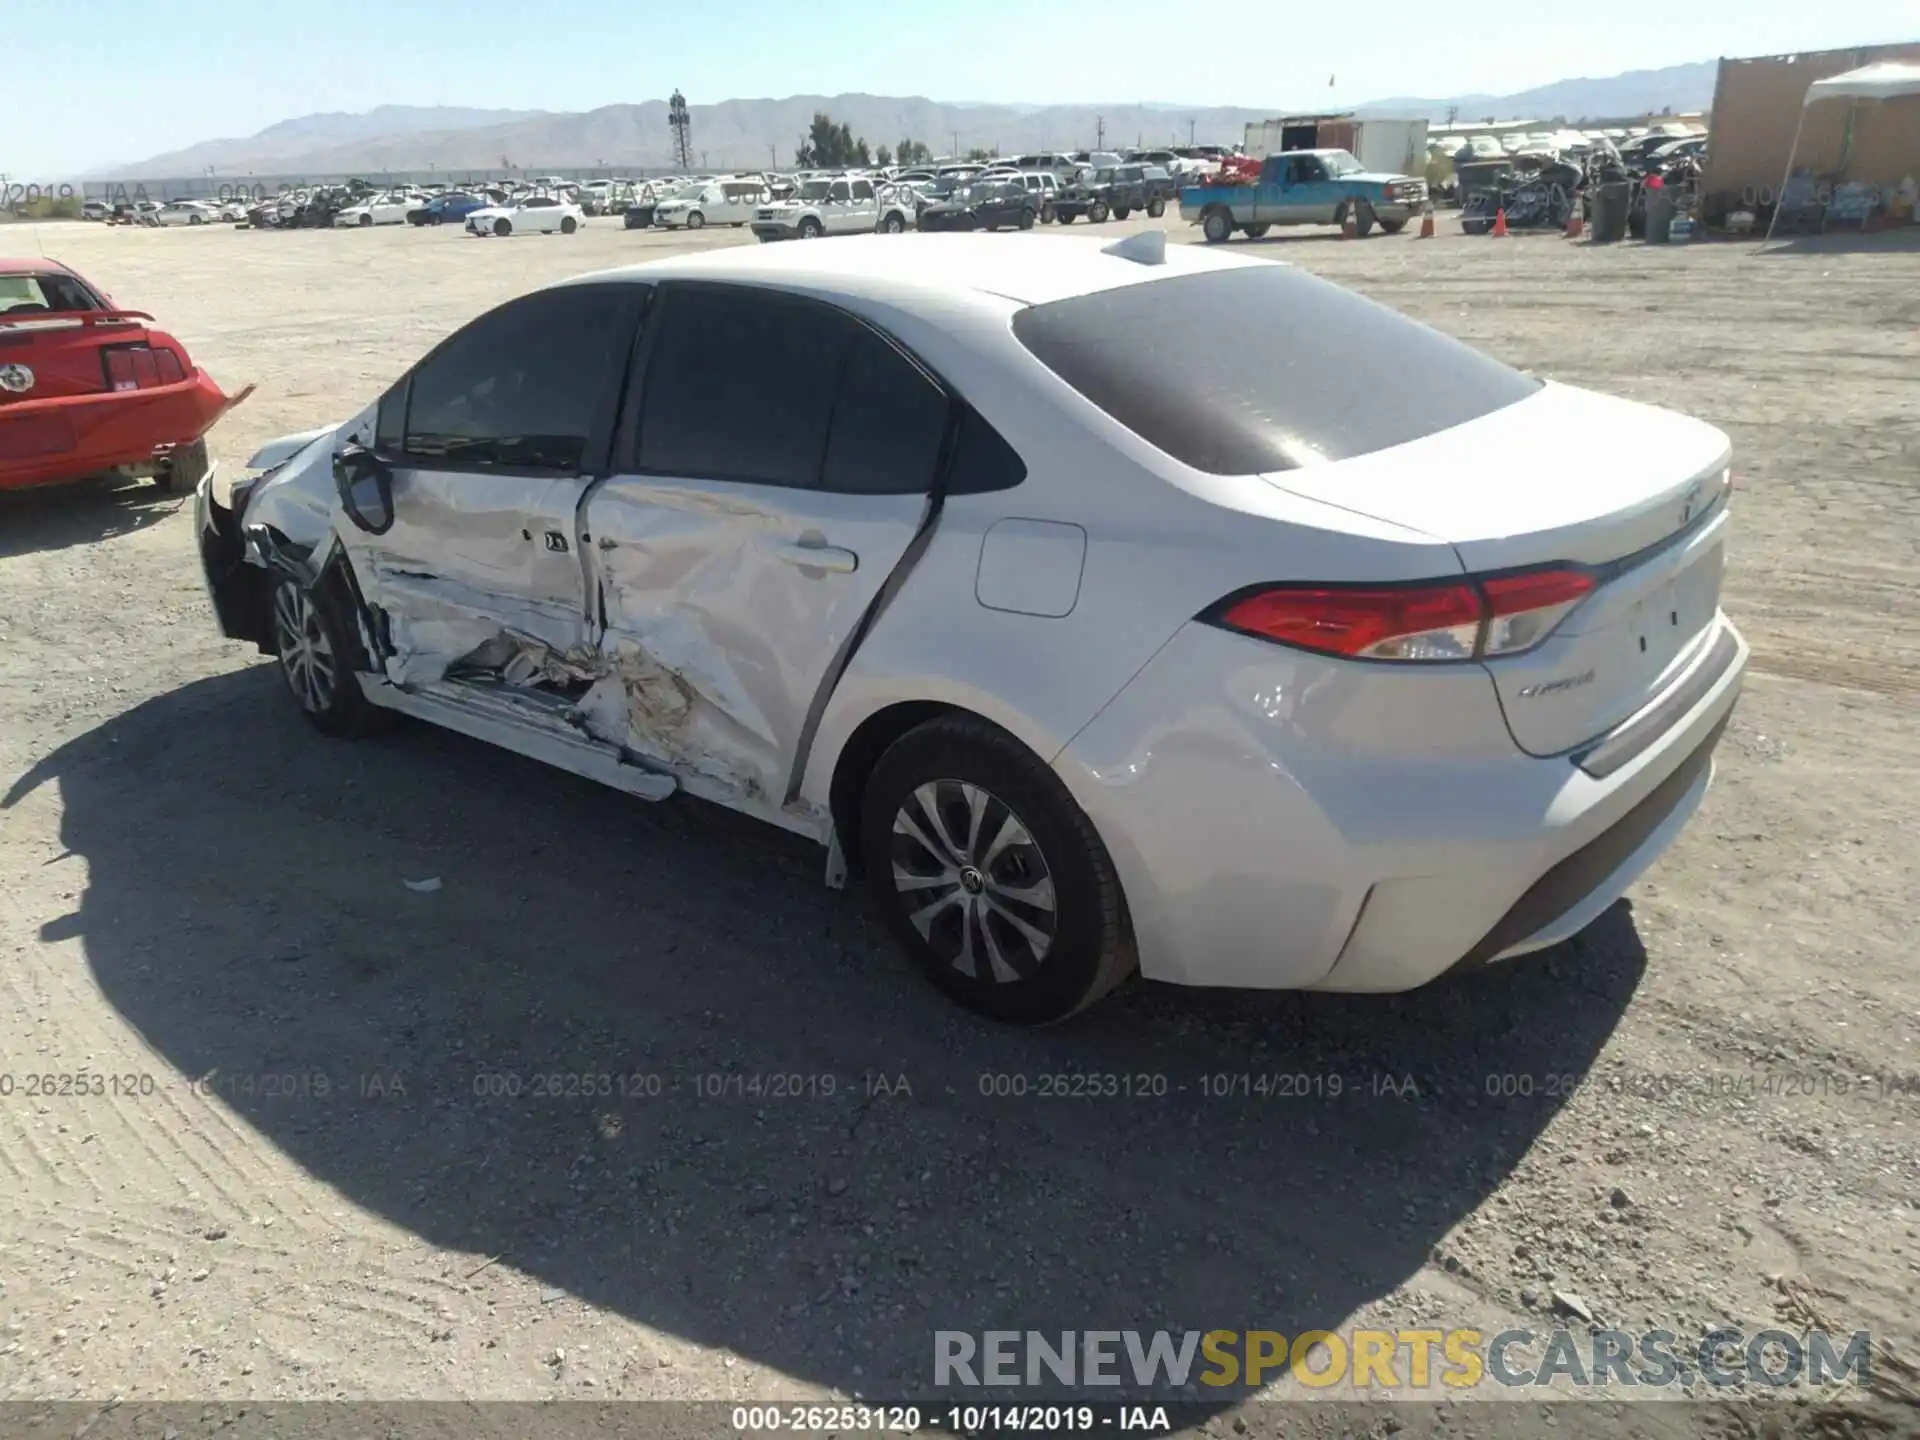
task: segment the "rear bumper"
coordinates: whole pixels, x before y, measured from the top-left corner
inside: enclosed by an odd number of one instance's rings
[[[1672,842],[1706,793],[1714,750],[1742,682],[1748,647],[1722,615],[1701,663],[1718,669],[1657,735],[1637,737],[1630,757],[1599,775],[1582,768],[1580,754],[1534,759],[1514,747],[1486,680],[1448,666],[1386,680],[1377,672],[1189,625],[1058,756],[1053,766],[1102,834],[1122,880],[1144,976],[1193,985],[1387,992],[1416,988],[1456,968],[1524,954],[1570,937],[1607,909]],[[1582,754],[1602,754],[1612,735]]]
[[[250,387],[229,398],[204,370],[173,385],[12,403],[0,411],[0,489],[27,487],[81,477],[150,461],[169,447],[189,444],[204,435],[222,415],[252,392]]]

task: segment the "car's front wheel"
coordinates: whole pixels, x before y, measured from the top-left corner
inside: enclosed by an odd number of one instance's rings
[[[510,235],[512,228],[511,222],[505,218],[500,218],[493,221],[492,231],[495,236],[502,237]]]
[[[689,230],[697,230],[703,228],[705,223],[705,217],[700,211],[694,211],[687,216],[686,225]]]
[[[1135,952],[1118,878],[1098,834],[1057,777],[1008,734],[976,718],[956,716],[928,722],[904,735],[883,754],[868,781],[862,808],[862,852],[869,885],[899,942],[925,976],[959,1002],[998,1020],[1031,1025],[1060,1020],[1093,1003],[1120,984],[1135,968]]]
[[[363,227],[371,227],[374,223],[374,219],[371,214],[363,214],[358,219],[358,224]]]
[[[905,221],[903,215],[898,212],[889,212],[884,218],[881,224],[881,233],[892,234],[898,234],[903,232],[905,228]]]
[[[1164,215],[1166,207],[1165,200],[1158,196],[1148,202],[1147,213],[1150,218],[1158,219]]]
[[[1103,223],[1108,219],[1109,209],[1104,202],[1096,201],[1088,208],[1087,217],[1090,223]]]
[[[804,217],[796,228],[799,239],[811,239],[820,238],[823,233],[823,228],[818,220],[812,217]]]
[[[275,652],[290,693],[308,720],[324,733],[339,737],[354,737],[372,732],[390,718],[389,713],[367,703],[350,665],[352,628],[330,588],[313,589],[288,575],[277,578],[270,598]]]

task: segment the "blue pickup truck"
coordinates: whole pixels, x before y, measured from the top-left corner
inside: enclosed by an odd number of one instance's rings
[[[1367,172],[1348,151],[1323,149],[1282,152],[1265,157],[1255,183],[1202,185],[1182,189],[1179,198],[1181,217],[1200,226],[1208,243],[1225,242],[1238,230],[1257,238],[1276,225],[1344,225],[1351,211],[1356,235],[1365,236],[1376,226],[1395,234],[1423,209],[1427,201],[1427,184],[1422,178]]]

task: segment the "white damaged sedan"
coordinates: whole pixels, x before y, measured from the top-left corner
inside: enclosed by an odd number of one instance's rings
[[[1196,985],[1390,992],[1553,945],[1587,926],[1664,850],[1701,801],[1749,653],[1719,604],[1732,481],[1725,435],[1685,416],[1532,378],[1295,267],[1147,235],[1116,242],[961,235],[708,251],[584,277],[514,299],[453,334],[347,422],[269,445],[223,505],[204,482],[196,497],[203,563],[222,631],[278,656],[293,701],[326,734],[355,736],[398,714],[450,727],[653,801],[699,796],[818,841],[831,885],[859,871],[911,960],[955,999],[1009,1022],[1050,1022],[1084,1007],[1131,975]],[[1554,454],[1552,473],[1497,458]]]

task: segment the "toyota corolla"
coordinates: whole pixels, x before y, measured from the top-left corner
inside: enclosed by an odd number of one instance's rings
[[[516,298],[451,335],[355,417],[267,446],[225,502],[198,488],[202,559],[223,631],[278,656],[292,700],[323,733],[356,736],[397,715],[436,722],[657,802],[684,795],[724,804],[820,842],[830,885],[859,872],[909,957],[951,996],[1003,1020],[1049,1022],[1089,1004],[1133,973],[1181,984],[1390,992],[1553,945],[1587,926],[1665,849],[1703,797],[1748,651],[1719,604],[1732,481],[1726,436],[1700,420],[1529,376],[1289,264],[1184,246],[1151,232],[1117,242],[958,235],[703,252],[585,277]],[[1551,468],[1497,460],[1549,453]]]

